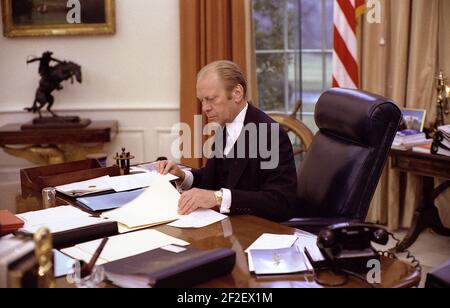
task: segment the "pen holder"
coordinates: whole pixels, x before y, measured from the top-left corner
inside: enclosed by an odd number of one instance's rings
[[[131,152],[126,152],[126,148],[122,148],[122,153],[119,155],[117,152],[116,155],[113,159],[117,161],[116,162],[117,166],[119,166],[121,173],[121,175],[126,175],[130,174],[130,163],[131,159],[134,159],[134,156],[129,153]]]
[[[68,276],[67,280],[70,284],[74,284],[78,288],[98,288],[105,278],[105,274],[103,266],[95,266],[92,271],[90,275],[82,277],[82,272],[83,262],[76,262],[74,265],[74,273]]]

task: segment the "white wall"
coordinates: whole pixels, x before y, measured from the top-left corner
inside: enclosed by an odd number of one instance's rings
[[[52,50],[57,59],[74,61],[82,66],[83,84],[64,83],[64,90],[56,93],[54,110],[61,114],[77,115],[95,120],[119,119],[120,132],[113,142],[105,147],[111,155],[124,146],[137,156],[136,161],[152,160],[160,155],[170,156],[169,150],[171,142],[175,137],[170,135],[170,128],[179,118],[179,17],[178,0],[116,0],[116,16],[117,34],[109,36],[54,37],[50,38],[6,38],[0,35],[0,126],[9,123],[25,122],[32,119],[32,115],[22,112],[23,108],[31,106],[39,80],[38,63],[26,65],[27,56],[39,56],[43,51]],[[3,193],[0,208],[6,208],[5,204],[10,204],[18,189],[19,179],[19,169],[31,165],[24,160],[11,157],[1,151],[0,156],[0,189]]]

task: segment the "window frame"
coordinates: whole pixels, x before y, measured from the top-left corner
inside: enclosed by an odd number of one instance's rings
[[[289,90],[289,57],[293,55],[296,56],[300,56],[300,61],[299,65],[300,73],[300,82],[299,93],[303,100],[303,77],[302,67],[303,55],[308,54],[320,54],[322,62],[322,90],[326,90],[332,86],[327,82],[328,78],[327,70],[328,68],[327,61],[327,57],[332,56],[333,49],[327,48],[327,39],[328,41],[327,29],[326,0],[320,0],[321,10],[321,30],[322,34],[321,47],[320,49],[301,49],[303,48],[295,49],[289,48],[288,18],[287,1],[284,8],[283,25],[284,23],[283,32],[283,49],[256,49],[255,52],[256,56],[264,54],[274,54],[283,55],[284,61],[284,113],[289,115],[292,111],[290,108],[290,98],[291,94]],[[300,113],[300,117],[307,116],[313,116],[314,112],[305,112],[301,109]],[[299,15],[301,10],[301,4],[302,0],[297,0],[299,7]],[[299,41],[301,45],[302,40],[301,29],[299,32]],[[302,20],[300,14],[299,19],[299,24],[301,25]],[[298,96],[295,100],[299,100]]]

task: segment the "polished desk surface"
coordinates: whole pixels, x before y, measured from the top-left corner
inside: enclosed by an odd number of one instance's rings
[[[30,129],[22,130],[19,123],[8,124],[0,128],[0,146],[11,145],[36,144],[64,144],[87,143],[102,143],[111,141],[112,137],[118,131],[118,121],[93,121],[90,125],[84,128],[48,129]]]
[[[450,157],[439,155],[421,153],[415,152],[411,150],[407,151],[391,150],[390,155],[392,159],[392,167],[400,171],[406,172],[410,172],[418,175],[432,177],[436,177],[446,179],[450,179]]]
[[[231,216],[225,220],[200,229],[181,229],[163,225],[154,228],[164,233],[189,242],[194,247],[202,249],[212,249],[222,247],[232,248],[236,253],[236,264],[231,274],[224,276],[196,286],[196,287],[215,288],[313,288],[322,287],[315,282],[312,275],[292,275],[257,277],[249,272],[247,257],[244,251],[263,233],[286,234],[296,234],[297,230],[253,216]],[[380,286],[385,288],[410,287],[418,286],[420,279],[420,274],[406,262],[385,258],[382,261],[382,282]],[[354,278],[350,278],[348,283],[342,287],[367,287],[367,285]],[[335,277],[330,273],[326,273],[320,278],[330,283],[341,281],[341,278]],[[62,278],[57,280],[57,286],[62,287],[72,287]],[[105,284],[106,288],[112,286]]]

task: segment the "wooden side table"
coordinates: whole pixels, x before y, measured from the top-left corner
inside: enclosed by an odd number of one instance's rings
[[[411,151],[407,151],[391,150],[392,168],[401,172],[400,185],[400,202],[403,207],[406,185],[406,172],[418,175],[422,177],[422,187],[421,191],[416,192],[419,199],[420,197],[420,205],[414,215],[412,226],[404,240],[399,244],[398,251],[406,249],[412,245],[424,229],[431,228],[437,233],[444,236],[450,236],[450,229],[444,227],[440,219],[438,211],[434,203],[435,199],[443,192],[450,187],[450,157],[445,156],[419,153]],[[434,185],[434,178],[440,178],[446,180],[442,184],[435,188]]]
[[[0,145],[8,154],[26,159],[38,165],[44,165],[84,159],[89,154],[102,152],[103,144],[111,141],[118,130],[118,121],[93,121],[90,125],[84,128],[32,129],[21,129],[22,124],[16,123],[12,124],[8,124],[0,128]],[[93,144],[93,146],[84,146],[80,144]]]

